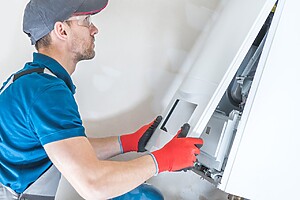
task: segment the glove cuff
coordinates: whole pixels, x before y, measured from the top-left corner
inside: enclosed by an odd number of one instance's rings
[[[121,154],[125,153],[124,152],[121,139],[121,136],[118,136],[118,140],[120,147]]]
[[[123,153],[134,151],[137,151],[137,144],[134,144],[138,142],[134,142],[133,134],[125,134],[127,135],[123,135],[119,136],[119,139],[120,137],[119,142],[121,146],[120,149],[122,150],[122,154]]]
[[[163,151],[162,153],[162,149],[158,149],[160,150],[157,150],[151,153],[155,159],[157,165],[158,173],[160,173],[166,171],[170,171],[169,168],[169,164],[168,157]]]
[[[148,154],[152,157],[152,158],[155,164],[156,171],[154,175],[155,176],[157,176],[159,172],[158,164],[156,159],[154,155],[151,153]]]

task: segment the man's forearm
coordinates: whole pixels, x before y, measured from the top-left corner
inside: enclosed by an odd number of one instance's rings
[[[120,145],[117,136],[111,136],[113,137],[99,138],[88,138],[88,139],[96,153],[98,159],[104,160],[112,157],[117,155],[121,153]]]
[[[98,159],[94,150],[91,144],[86,137],[75,137],[46,144],[44,147],[49,157],[58,169],[82,197],[86,199],[108,199],[120,195],[133,189],[154,175],[157,171],[155,162],[151,155],[146,155],[136,159],[128,161],[111,161]],[[115,142],[103,142],[106,144],[112,144]],[[113,141],[118,139],[116,138],[110,138]],[[92,139],[94,144],[99,143]],[[103,140],[99,139],[100,144]]]
[[[125,193],[133,189],[143,183],[150,178],[156,173],[156,168],[153,159],[150,155],[146,155],[139,158],[133,160],[121,162],[119,161],[100,161],[96,171],[100,174],[94,174],[95,177],[99,177],[98,181],[94,181],[93,187],[95,187],[94,190],[97,194],[94,195],[102,195],[106,198],[111,198]]]

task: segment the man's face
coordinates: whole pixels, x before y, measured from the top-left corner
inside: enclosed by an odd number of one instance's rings
[[[78,61],[91,59],[94,58],[95,54],[94,47],[95,47],[94,40],[95,42],[95,37],[94,37],[98,32],[98,30],[91,21],[91,16],[89,15],[83,15],[79,16],[74,16],[65,21],[70,25],[71,30],[69,48],[70,46],[70,51],[75,55],[74,59]]]

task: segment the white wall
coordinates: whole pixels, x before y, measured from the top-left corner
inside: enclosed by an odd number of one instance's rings
[[[106,9],[94,17],[94,23],[99,29],[99,33],[96,37],[96,56],[94,60],[81,62],[73,76],[77,89],[76,97],[84,120],[97,121],[129,114],[136,110],[138,106],[150,113],[144,122],[151,120],[155,115],[161,112],[161,101],[171,82],[178,73],[182,64],[199,35],[203,30],[204,26],[212,15],[220,0],[167,0],[163,1],[155,0],[150,1],[132,0],[115,1],[110,1]],[[24,63],[31,60],[33,49],[26,35],[22,31],[22,22],[23,10],[27,1],[10,0],[7,4],[0,15],[3,19],[7,18],[9,20],[2,20],[1,36],[0,73],[0,80],[1,84],[12,73],[23,67]],[[137,121],[136,125],[141,124]]]
[[[91,62],[90,61],[80,64],[77,72],[74,76],[75,82],[78,82],[78,100],[82,111],[82,115],[87,119],[101,119],[127,112],[134,109],[137,105],[155,95],[163,96],[163,92],[170,81],[178,71],[181,65],[198,36],[207,20],[211,15],[217,1],[206,1],[207,7],[202,7],[203,1],[179,0],[158,1],[124,0],[122,1],[110,1],[109,7],[96,17],[96,24],[100,30],[97,40],[96,50],[97,54],[96,58]],[[159,105],[152,105],[155,112],[159,112]],[[88,91],[80,88],[91,88],[94,92]],[[84,81],[79,81],[85,76],[89,78]]]
[[[13,0],[8,2],[2,6],[2,10],[0,15],[2,19],[1,25],[0,38],[1,43],[0,62],[0,79],[1,85],[4,80],[13,72],[23,67],[25,62],[31,60],[31,53],[34,48],[30,46],[30,42],[25,35],[22,30],[22,24],[23,10],[27,1],[21,1]]]
[[[139,126],[150,121],[163,110],[162,100],[167,92],[173,80],[179,72],[195,42],[199,42],[201,34],[217,8],[221,0],[154,0],[150,1],[142,0],[111,0],[107,8],[99,14],[94,17],[94,24],[100,29],[96,40],[96,57],[91,61],[81,62],[73,76],[77,89],[76,98],[89,136],[96,136],[115,135],[136,130]],[[0,15],[2,19],[0,37],[1,42],[0,65],[0,82],[4,81],[11,73],[23,67],[24,63],[31,60],[33,49],[26,35],[22,31],[22,21],[23,9],[28,1],[12,0],[6,2],[3,10]],[[163,174],[150,181],[159,187],[164,193],[167,199],[225,199],[225,195],[215,189],[193,173],[178,173],[174,174]],[[174,184],[174,179],[186,184],[189,186]],[[71,195],[70,199],[78,198]],[[68,189],[68,194],[72,191]]]

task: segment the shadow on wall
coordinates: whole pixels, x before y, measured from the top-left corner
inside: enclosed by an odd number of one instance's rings
[[[86,134],[90,137],[98,137],[115,136],[120,135],[125,133],[129,133],[133,132],[137,130],[142,126],[149,123],[157,117],[160,113],[157,114],[153,112],[152,106],[152,102],[153,98],[150,96],[145,99],[131,109],[127,111],[111,117],[99,120],[82,120],[86,130]]]

